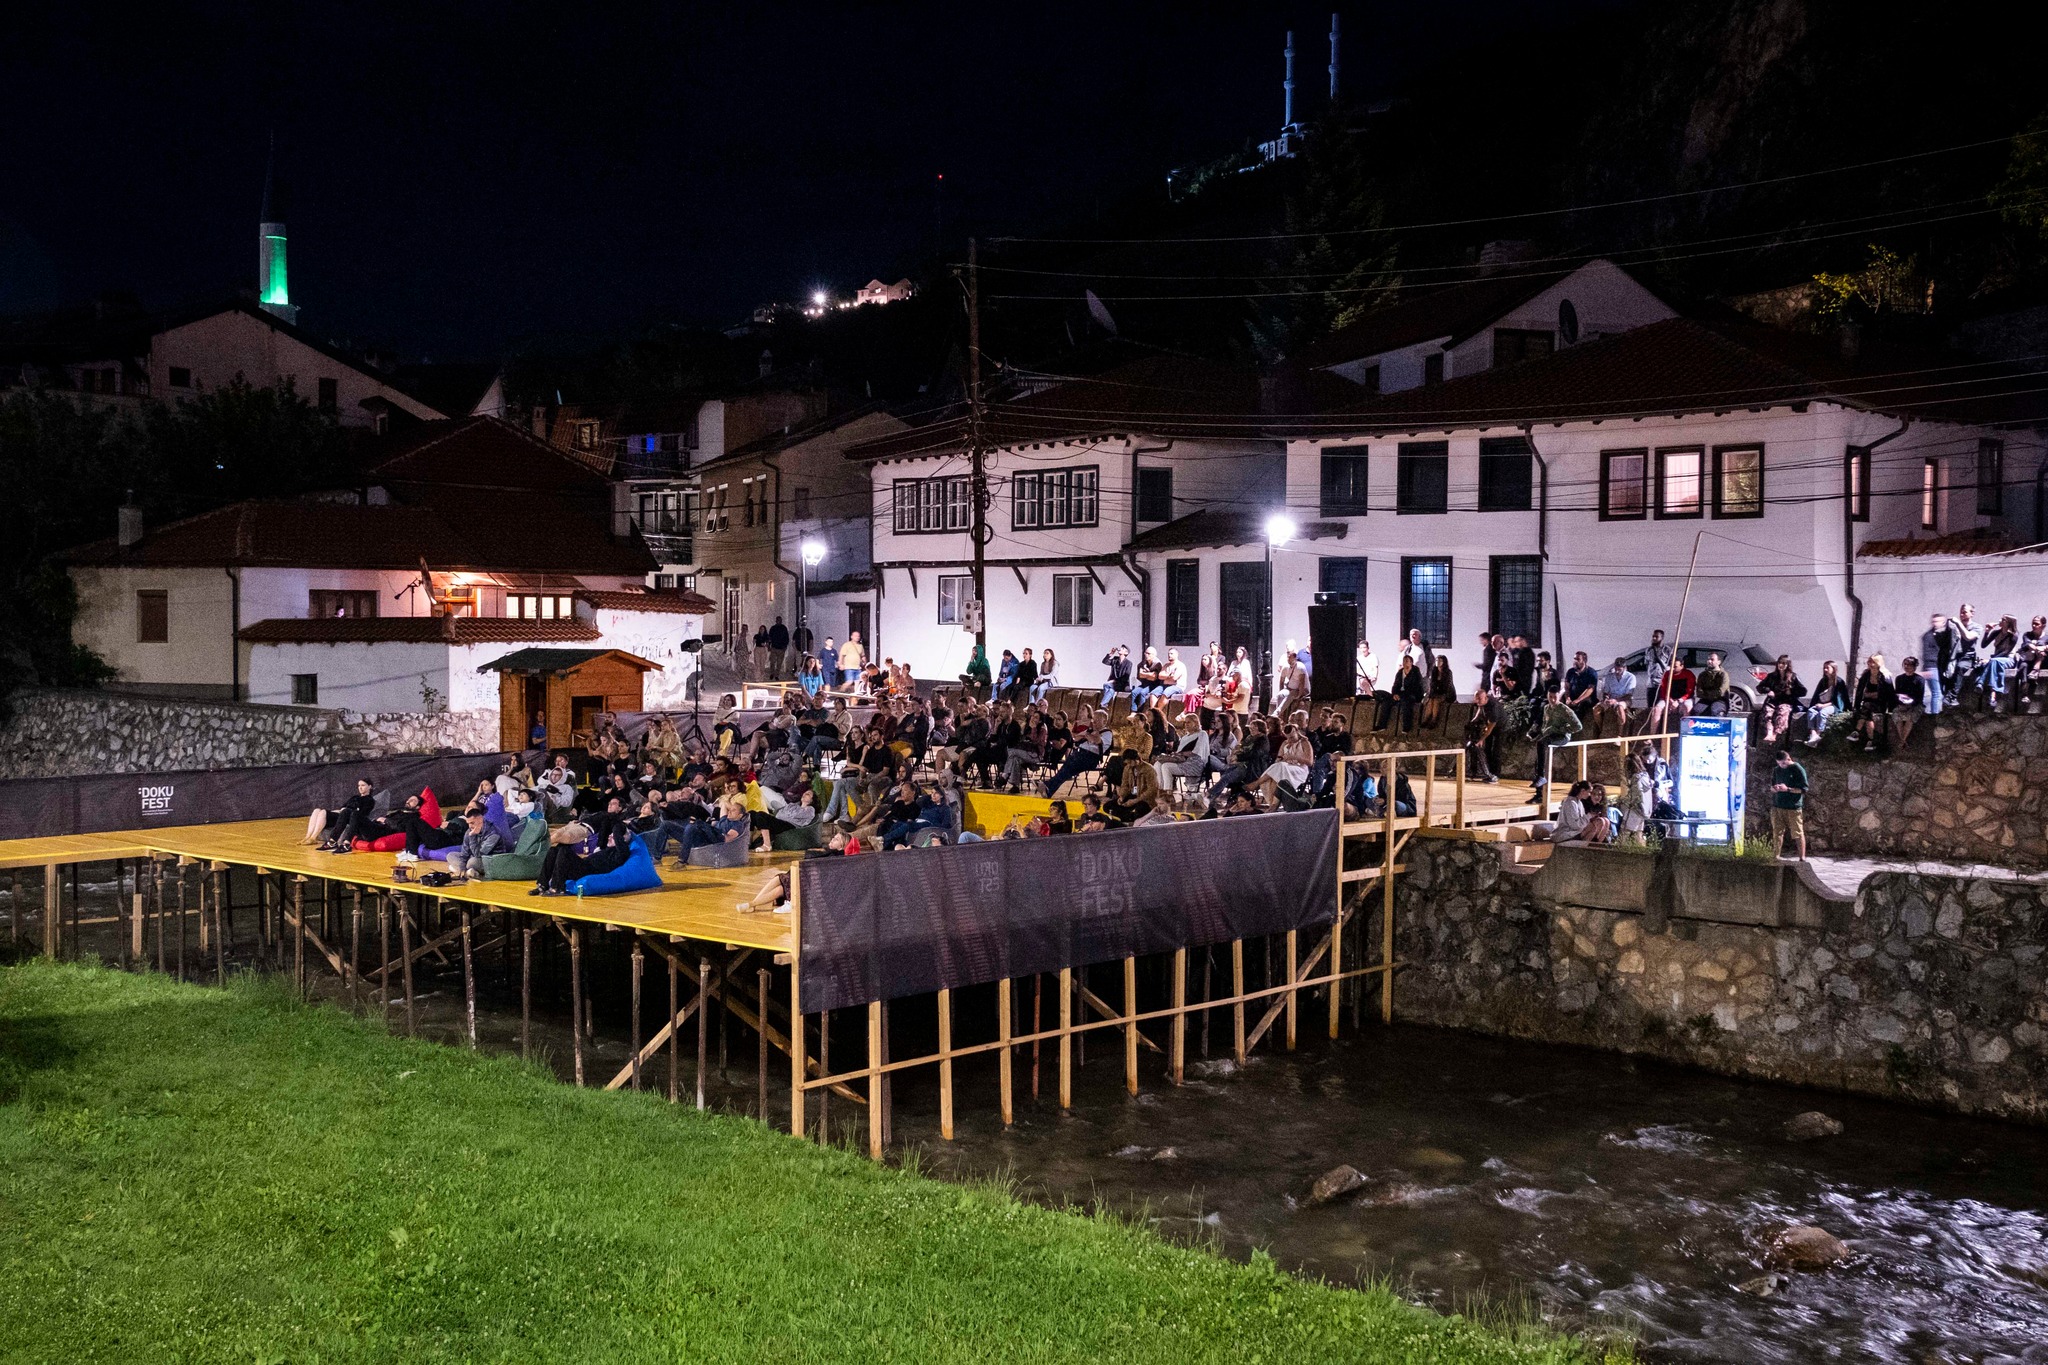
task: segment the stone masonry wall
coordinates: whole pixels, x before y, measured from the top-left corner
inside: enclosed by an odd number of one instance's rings
[[[2048,889],[2042,881],[1879,872],[1866,880],[1854,899],[1829,903],[1818,928],[1769,923],[1771,916],[1731,905],[1731,918],[1763,918],[1764,923],[1731,923],[1547,901],[1531,877],[1506,870],[1492,845],[1418,837],[1407,846],[1408,873],[1397,881],[1397,1011],[1411,1021],[1652,1055],[1728,1073],[1862,1092],[2037,1123],[2048,1122]],[[1648,860],[1646,854],[1608,853],[1595,856]]]
[[[13,717],[0,736],[0,780],[93,774],[226,768],[284,764],[337,762],[450,748],[470,752],[495,752],[500,738],[496,711],[368,714],[322,709],[152,698],[121,693],[76,691],[24,691],[13,696]]]

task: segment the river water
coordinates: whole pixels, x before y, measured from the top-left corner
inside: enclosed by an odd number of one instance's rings
[[[1121,1048],[1105,1033],[1077,1073],[1073,1110],[1059,1112],[1050,1049],[1043,1058],[1041,1097],[1031,1100],[1029,1052],[1019,1055],[1016,1123],[1000,1125],[993,1064],[957,1068],[956,1140],[940,1141],[932,1072],[905,1071],[894,1085],[893,1141],[939,1177],[1010,1176],[1024,1196],[1052,1203],[1095,1203],[1150,1220],[1163,1234],[1242,1256],[1262,1247],[1285,1266],[1341,1284],[1386,1277],[1413,1300],[1449,1311],[1500,1303],[1571,1328],[1618,1328],[1633,1336],[1649,1362],[2048,1363],[2048,1131],[1960,1118],[1878,1101],[1729,1078],[1599,1051],[1523,1043],[1433,1028],[1368,1026],[1362,1035],[1233,1062],[1190,1060],[1186,1085],[1171,1087],[1148,1055],[1137,1098],[1124,1093]],[[598,1037],[587,1049],[593,1083],[602,1084],[626,1059],[622,951],[590,958]],[[1789,1223],[1814,1223],[1847,1242],[1853,1258],[1827,1273],[1770,1276],[1763,1246]],[[517,1050],[518,999],[510,962],[491,950],[479,964],[480,1034],[488,1051]],[[570,1057],[558,951],[537,956],[535,1042],[566,1079]],[[453,1042],[460,1030],[461,976],[421,963],[421,1032]],[[755,1039],[734,1029],[727,1075],[708,1078],[715,1107],[756,1111]],[[1357,1193],[1318,1207],[1305,1199],[1316,1176],[1343,1162],[1367,1177]],[[1786,1119],[1815,1108],[1843,1122],[1842,1135],[1801,1144],[1783,1136]],[[771,1061],[771,1116],[786,1121],[786,1061]],[[86,916],[113,910],[112,882],[83,883]],[[648,1033],[666,996],[665,969],[650,958]],[[86,948],[118,954],[113,925],[87,927]],[[681,1091],[694,1089],[694,1038],[685,1034]],[[666,1087],[665,1059],[649,1064],[648,1085]],[[835,1126],[852,1106],[834,1102]]]

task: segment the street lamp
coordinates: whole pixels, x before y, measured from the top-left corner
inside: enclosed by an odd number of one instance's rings
[[[1287,544],[1299,531],[1296,522],[1284,513],[1272,513],[1265,522],[1265,583],[1264,620],[1261,635],[1261,672],[1262,705],[1270,705],[1273,694],[1274,671],[1271,653],[1275,592],[1272,574],[1272,551]]]
[[[808,594],[808,580],[810,573],[822,563],[827,553],[827,545],[820,539],[813,537],[801,541],[800,554],[804,570],[799,576],[799,594],[798,627],[806,633],[803,652],[808,653],[810,648],[807,626]]]

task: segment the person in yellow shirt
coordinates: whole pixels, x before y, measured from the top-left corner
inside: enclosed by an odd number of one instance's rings
[[[850,633],[847,642],[839,648],[838,662],[842,687],[852,687],[861,672],[865,662],[865,655],[858,630]]]

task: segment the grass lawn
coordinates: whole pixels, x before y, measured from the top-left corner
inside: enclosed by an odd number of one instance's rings
[[[952,1186],[645,1095],[574,1090],[515,1062],[389,1036],[334,1009],[302,1007],[262,983],[217,990],[106,970],[29,963],[0,969],[0,1359],[15,1361],[659,1360],[1572,1362],[1589,1358],[1577,1343],[1432,1315],[1383,1292],[1337,1290],[1170,1244],[1118,1221],[1034,1208],[995,1190]]]

